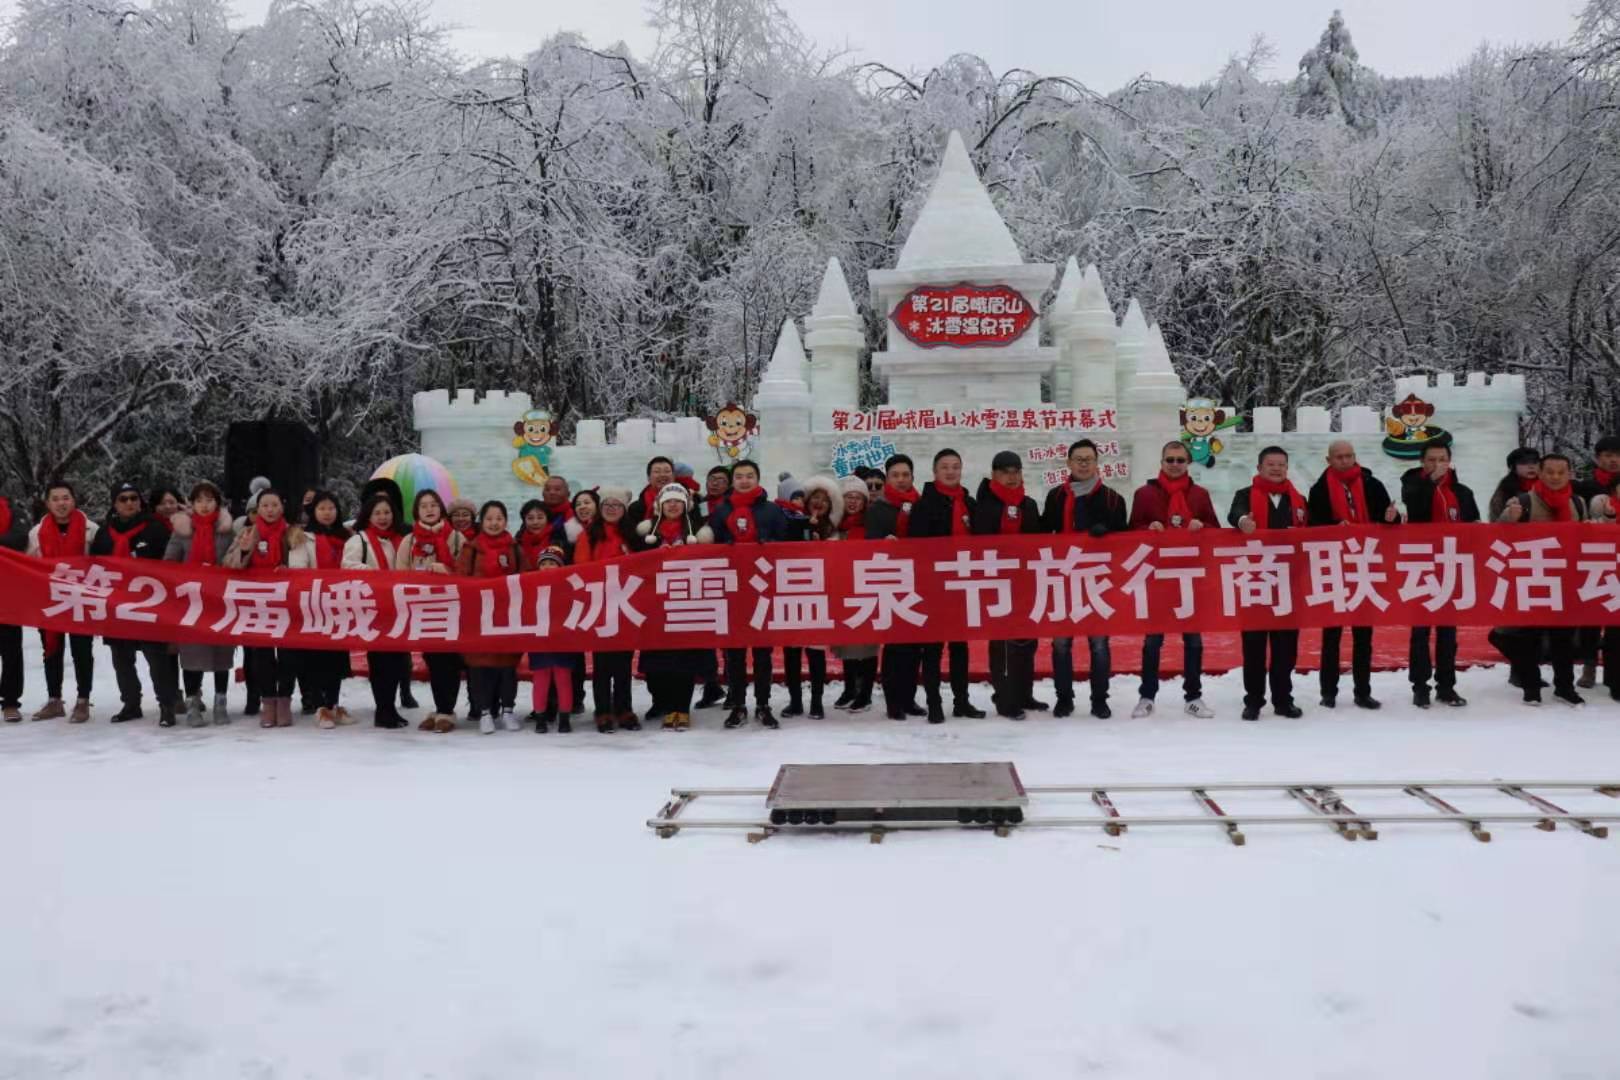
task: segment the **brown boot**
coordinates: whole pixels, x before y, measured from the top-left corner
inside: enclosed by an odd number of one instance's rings
[[[334,709],[336,723],[341,726],[355,725],[356,721],[346,708],[339,706]]]
[[[64,718],[67,714],[62,699],[58,698],[52,698],[31,716],[32,721],[41,721]]]
[[[338,725],[334,711],[325,707],[320,707],[317,713],[317,723],[319,728],[328,730],[333,729]]]
[[[434,730],[438,733],[449,733],[455,730],[456,726],[455,720],[453,714],[439,714]]]
[[[69,723],[79,724],[87,722],[90,718],[90,703],[87,699],[79,698],[76,703],[69,717]]]
[[[441,719],[439,714],[430,712],[425,717],[418,725],[418,731],[429,732],[436,731],[438,722]]]
[[[617,721],[617,725],[620,730],[638,731],[641,730],[641,724],[636,714],[632,711],[619,714]]]
[[[277,727],[277,712],[274,698],[261,697],[259,710],[260,714],[260,726],[264,729]]]

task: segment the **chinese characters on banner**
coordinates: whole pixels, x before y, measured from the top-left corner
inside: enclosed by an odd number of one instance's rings
[[[1060,442],[1028,448],[1024,454],[1026,485],[1054,487],[1067,482],[1069,475],[1067,464],[1069,442]],[[1097,447],[1100,477],[1104,480],[1129,479],[1130,471],[1128,462],[1118,460],[1122,452],[1118,440],[1093,439]]]
[[[1009,344],[1023,335],[1037,316],[1034,308],[1020,293],[1006,285],[984,286],[960,283],[948,286],[924,285],[914,289],[901,299],[891,313],[891,319],[903,335],[922,348],[998,346]]]
[[[1331,625],[1611,625],[1620,623],[1620,531],[1580,525],[1341,527],[1242,534],[1229,529],[1115,534],[1103,538],[1034,535],[894,541],[682,547],[569,568],[565,575],[531,574],[490,580],[401,573],[301,571],[248,575],[162,562],[81,558],[47,561],[0,550],[8,588],[0,593],[0,623],[148,641],[384,650],[518,652],[811,645],[1255,629]]]
[[[835,475],[840,478],[854,474],[860,467],[884,468],[887,460],[897,452],[896,444],[877,435],[873,435],[864,440],[846,440],[834,445],[831,466]]]
[[[1113,409],[1044,407],[1040,408],[973,409],[933,408],[900,408],[885,406],[870,410],[834,409],[830,415],[834,432],[866,433],[971,431],[982,432],[1009,431],[1041,431],[1078,432],[1087,434],[1117,432],[1117,412]]]

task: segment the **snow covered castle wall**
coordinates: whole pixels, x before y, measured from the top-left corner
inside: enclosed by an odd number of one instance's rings
[[[534,446],[536,428],[524,418],[536,416],[530,396],[520,392],[492,392],[476,402],[470,390],[451,399],[449,391],[440,389],[414,394],[413,409],[422,453],[439,461],[450,471],[464,494],[478,502],[498,498],[514,517],[522,503],[541,496],[537,476],[518,465],[527,455],[549,474],[567,478],[572,489],[617,483],[637,493],[645,483],[646,461],[657,453],[692,465],[700,481],[716,457],[708,442],[709,430],[702,418],[686,417],[671,421],[619,420],[611,442],[600,418],[576,421],[574,443],[560,446],[550,438]],[[523,453],[531,448],[544,456]]]

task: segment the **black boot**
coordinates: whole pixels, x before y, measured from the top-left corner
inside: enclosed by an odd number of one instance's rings
[[[823,706],[822,697],[823,687],[818,684],[812,684],[809,710],[807,715],[812,719],[825,719],[825,712]]]
[[[939,695],[935,693],[928,696],[927,703],[927,722],[931,724],[943,724],[946,718],[944,713],[942,701]]]
[[[857,676],[846,667],[841,691],[834,703],[834,709],[846,709],[855,698]]]
[[[739,705],[731,708],[723,724],[724,728],[733,729],[742,727],[747,722],[747,712],[744,706]]]
[[[802,682],[793,682],[788,685],[789,703],[784,709],[782,715],[786,717],[795,717],[803,715],[804,711],[803,707]]]
[[[956,698],[953,706],[952,715],[959,718],[984,718],[986,713],[972,704],[966,695]]]
[[[401,683],[399,697],[399,707],[405,709],[414,710],[420,707],[418,702],[412,694],[409,679]]]
[[[761,725],[767,728],[774,729],[779,728],[779,723],[769,706],[763,706],[755,709],[755,717]]]
[[[722,703],[725,699],[726,693],[724,689],[719,683],[705,683],[702,694],[695,706],[697,708],[711,708]]]

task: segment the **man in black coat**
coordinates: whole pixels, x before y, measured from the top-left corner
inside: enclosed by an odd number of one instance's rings
[[[1473,491],[1459,481],[1451,467],[1451,452],[1449,446],[1431,445],[1424,449],[1421,464],[1402,475],[1402,501],[1407,511],[1408,521],[1415,524],[1463,524],[1480,522],[1480,512]],[[1430,647],[1431,628],[1415,625],[1410,633],[1409,674],[1413,689],[1413,703],[1420,708],[1430,707],[1429,678],[1433,676],[1436,696],[1441,703],[1460,708],[1467,702],[1456,693],[1457,629],[1453,626],[1433,627],[1434,647],[1432,661]]]
[[[781,542],[789,539],[789,523],[783,511],[770,501],[760,482],[759,467],[754,461],[743,459],[732,466],[732,490],[719,504],[697,537],[698,543],[747,544]],[[779,728],[779,723],[769,705],[773,671],[772,647],[726,649],[726,667],[729,713],[723,725],[728,728],[739,728],[747,721],[746,700],[750,652],[754,666],[755,717],[764,728]]]
[[[914,485],[914,466],[911,457],[897,453],[886,461],[880,494],[870,501],[865,519],[868,539],[907,538],[911,535],[911,515],[920,496]],[[916,701],[923,647],[916,644],[887,644],[882,647],[881,677],[887,715],[890,719],[903,721],[909,716],[925,716],[925,711]]]
[[[1259,452],[1257,473],[1249,486],[1236,491],[1228,515],[1228,523],[1244,533],[1304,527],[1307,520],[1306,501],[1288,479],[1289,461],[1287,452],[1280,447],[1270,445]],[[1292,675],[1297,656],[1299,630],[1277,629],[1241,632],[1245,697],[1242,720],[1258,721],[1260,709],[1265,703],[1268,682],[1274,711],[1282,717],[1297,718],[1303,714],[1293,700]]]
[[[21,722],[21,700],[24,689],[23,637],[21,626],[0,625],[0,714],[7,723]],[[0,546],[20,554],[27,552],[28,530],[21,512],[6,498],[0,496]]]
[[[126,482],[115,487],[112,498],[113,511],[90,543],[88,554],[106,558],[163,560],[171,532],[167,526],[145,509],[142,495],[134,484]],[[167,646],[162,643],[107,639],[123,707],[112,722],[124,722],[142,719],[142,685],[135,666],[137,653],[145,656],[154,693],[159,705],[161,727],[174,727],[178,687],[171,685],[172,668],[168,661]]]
[[[1354,446],[1346,440],[1337,440],[1329,445],[1326,459],[1328,467],[1311,489],[1308,501],[1308,520],[1312,526],[1355,525],[1377,526],[1399,524],[1400,517],[1383,484],[1367,469],[1357,464]],[[1371,696],[1372,627],[1352,627],[1352,679],[1355,705],[1365,709],[1379,709],[1381,703]],[[1343,627],[1324,627],[1322,631],[1320,682],[1322,705],[1335,708],[1341,671],[1340,650]]]
[[[689,523],[694,534],[704,527],[714,512],[729,493],[731,488],[730,466],[716,464],[706,473],[704,493],[700,496],[694,496],[689,514]],[[708,671],[700,699],[696,703],[695,708],[706,709],[722,703],[726,697],[726,684],[722,679],[720,653],[716,650],[714,663],[708,666]]]
[[[1057,534],[1074,534],[1098,537],[1128,530],[1128,507],[1124,498],[1101,481],[1098,470],[1098,449],[1091,439],[1081,439],[1070,445],[1067,460],[1070,474],[1064,483],[1048,491],[1042,515],[1042,531]],[[1112,716],[1107,701],[1111,670],[1111,647],[1107,635],[1092,635],[1087,638],[1090,655],[1089,675],[1092,716],[1103,720]],[[1052,654],[1057,701],[1054,716],[1065,717],[1074,713],[1072,637],[1053,639]]]
[[[933,481],[925,485],[910,514],[910,537],[946,537],[971,535],[975,501],[961,485],[962,461],[957,451],[947,448],[939,451],[933,459]],[[941,643],[931,643],[915,647],[920,651],[921,681],[926,696],[929,723],[941,723],[945,720],[941,691],[941,663],[946,647]],[[967,642],[950,642],[949,646],[950,682],[954,700],[952,712],[953,717],[983,718],[985,713],[969,701],[969,655]]]
[[[992,477],[981,482],[972,516],[973,535],[991,536],[1042,533],[1038,504],[1024,492],[1021,457],[1012,451],[1000,451],[992,460]],[[1037,641],[1027,640],[991,641],[989,646],[991,678],[997,715],[1013,720],[1022,720],[1033,697],[1034,667]]]

